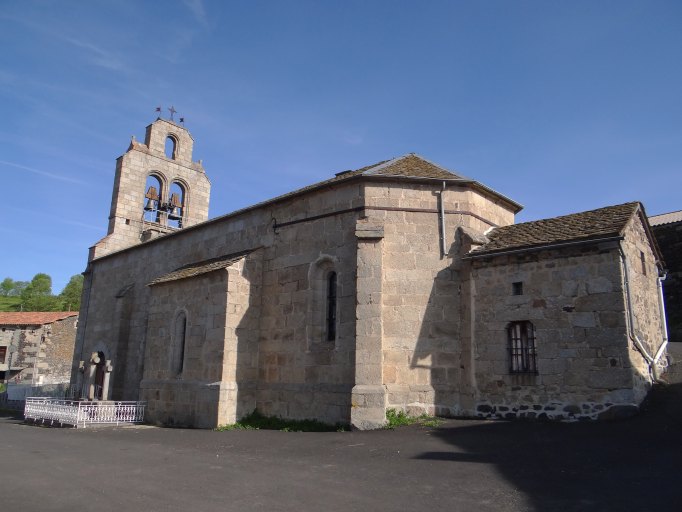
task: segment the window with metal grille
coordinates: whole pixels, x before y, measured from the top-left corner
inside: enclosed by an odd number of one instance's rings
[[[326,341],[336,341],[336,331],[337,299],[337,276],[336,272],[330,272],[327,279],[326,323]]]
[[[510,373],[524,373],[537,374],[536,352],[534,326],[530,321],[511,322],[507,328],[508,338],[508,347],[510,358]]]
[[[5,360],[6,356],[7,348],[6,346],[2,346],[1,348],[0,346],[0,364],[5,364]]]

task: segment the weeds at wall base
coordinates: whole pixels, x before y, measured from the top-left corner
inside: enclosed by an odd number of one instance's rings
[[[349,426],[340,424],[332,425],[310,419],[300,420],[289,420],[274,416],[264,416],[255,409],[253,412],[245,416],[240,420],[233,424],[219,426],[214,430],[219,431],[246,430],[277,430],[287,432],[331,432],[336,431],[338,432],[349,431]]]
[[[414,416],[410,416],[401,410],[391,409],[387,409],[386,414],[387,423],[384,428],[387,429],[395,429],[396,427],[405,426],[416,424],[427,427],[437,427],[442,424],[442,420],[425,414],[416,417]]]

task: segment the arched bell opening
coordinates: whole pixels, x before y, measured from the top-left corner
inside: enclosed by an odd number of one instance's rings
[[[178,145],[178,141],[176,137],[172,135],[168,135],[165,142],[165,153],[166,157],[170,159],[175,160],[177,156]]]
[[[174,228],[183,228],[183,219],[185,211],[185,201],[186,197],[185,187],[177,181],[173,181],[169,189],[170,198],[168,202],[168,226]]]
[[[161,181],[159,177],[151,173],[147,178],[145,186],[145,192],[143,209],[144,215],[144,220],[148,222],[161,222],[160,207],[163,201],[162,192],[163,189]]]

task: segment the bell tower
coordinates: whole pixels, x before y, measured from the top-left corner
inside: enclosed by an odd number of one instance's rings
[[[192,160],[194,140],[187,129],[171,120],[159,118],[147,127],[144,143],[136,141],[134,135],[127,151],[117,159],[107,236],[95,244],[90,250],[90,259],[123,249],[207,220],[210,192],[210,184],[200,160],[196,162]]]

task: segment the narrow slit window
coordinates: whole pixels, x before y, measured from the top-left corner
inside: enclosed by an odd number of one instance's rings
[[[327,279],[327,290],[326,313],[326,341],[336,341],[337,309],[337,276],[336,272],[330,272]]]
[[[176,318],[174,329],[172,360],[172,370],[177,376],[183,372],[186,340],[186,327],[187,321],[185,313],[180,313]]]
[[[646,261],[645,255],[643,251],[640,251],[640,258],[642,271],[643,275],[647,276]]]

